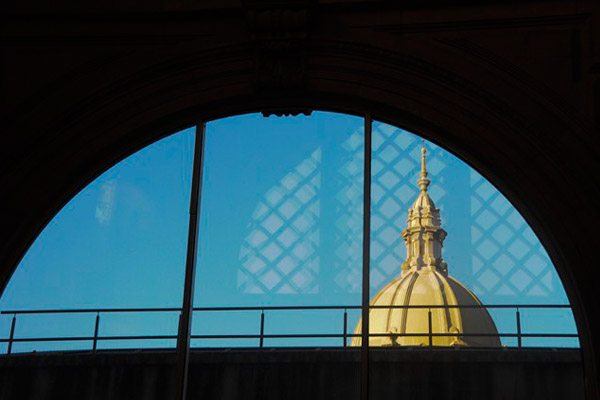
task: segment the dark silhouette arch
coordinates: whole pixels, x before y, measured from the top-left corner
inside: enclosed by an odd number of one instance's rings
[[[447,148],[472,165],[503,192],[528,221],[551,256],[572,303],[581,339],[589,395],[596,396],[600,341],[600,317],[593,315],[598,293],[590,272],[597,260],[597,237],[595,224],[599,219],[600,182],[593,172],[599,170],[597,132],[589,119],[548,85],[466,35],[452,34],[397,36],[392,25],[359,31],[352,27],[361,17],[351,13],[322,11],[319,22],[296,25],[285,21],[283,29],[274,21],[256,22],[245,13],[198,14],[196,23],[214,24],[182,33],[170,23],[177,34],[156,35],[139,33],[133,25],[121,36],[69,36],[57,45],[76,54],[69,46],[97,46],[94,52],[64,59],[65,66],[49,65],[47,79],[29,85],[20,77],[23,95],[8,104],[2,114],[5,145],[1,153],[1,169],[3,222],[0,231],[0,287],[4,287],[22,255],[48,221],[79,190],[110,165],[162,136],[198,121],[251,111],[281,114],[296,113],[308,109],[325,109],[359,114],[368,113],[381,120],[409,129]],[[24,45],[18,37],[4,51],[7,53]],[[265,30],[284,35],[282,40],[260,34]]]

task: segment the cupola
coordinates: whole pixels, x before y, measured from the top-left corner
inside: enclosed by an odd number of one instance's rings
[[[429,345],[429,313],[431,312],[432,334],[449,334],[449,336],[433,336],[432,342],[433,346],[474,346],[497,347],[501,345],[494,322],[475,294],[454,278],[448,274],[448,267],[442,256],[443,243],[447,233],[441,227],[440,213],[427,192],[430,183],[426,167],[426,150],[424,145],[421,152],[421,169],[418,184],[420,191],[418,196],[408,213],[407,227],[401,234],[406,244],[406,259],[401,266],[399,276],[387,284],[372,298],[370,305],[378,307],[370,310],[370,333],[387,335],[370,337],[369,342],[370,346],[416,346]],[[427,308],[385,308],[391,306],[432,306]],[[361,337],[353,337],[352,346],[361,346]],[[355,329],[355,334],[360,335],[361,331],[360,320]],[[399,334],[425,334],[416,336],[403,336]],[[481,334],[485,336],[467,336],[463,334]],[[455,306],[468,306],[461,309]]]

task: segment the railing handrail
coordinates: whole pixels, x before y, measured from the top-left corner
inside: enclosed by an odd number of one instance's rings
[[[33,309],[11,310],[6,310],[0,311],[1,316],[2,315],[41,314],[61,314],[84,313],[115,313],[138,312],[142,313],[145,312],[180,312],[182,308],[170,307],[158,307],[154,308],[105,308],[89,309],[85,308],[77,309]]]
[[[428,332],[422,332],[379,333],[368,332],[367,337],[389,337],[394,341],[399,337],[428,337],[428,347],[433,347],[433,339],[437,337],[496,337],[517,338],[517,347],[522,349],[522,338],[579,338],[578,333],[563,333],[521,332],[521,309],[570,309],[571,305],[563,304],[496,304],[492,305],[476,304],[473,305],[412,305],[366,306],[367,309],[426,309],[428,314]],[[164,335],[119,335],[105,336],[99,334],[100,320],[101,314],[120,313],[173,312],[181,313],[181,309],[174,307],[155,307],[149,308],[46,309],[12,310],[0,311],[0,315],[12,315],[9,338],[0,338],[0,343],[8,343],[6,354],[11,354],[14,343],[33,342],[70,342],[92,341],[92,352],[96,352],[98,342],[103,341],[130,340],[168,340],[177,339],[177,335],[170,334]],[[230,311],[260,311],[260,328],[258,334],[191,334],[189,339],[259,339],[258,348],[264,348],[264,339],[323,338],[335,338],[342,339],[342,347],[347,347],[348,338],[362,337],[362,335],[348,332],[348,310],[360,310],[364,307],[357,305],[314,305],[306,306],[297,305],[293,306],[246,306],[194,307],[192,311],[201,312]],[[442,333],[433,331],[432,318],[432,310],[441,308],[478,309],[512,309],[516,311],[516,332],[480,333]],[[339,333],[265,333],[265,311],[305,311],[307,310],[343,310],[343,331]],[[93,336],[31,337],[15,337],[15,328],[18,315],[51,314],[55,315],[80,314],[96,314]]]
[[[191,334],[190,339],[259,339],[262,337],[266,339],[275,338],[343,338],[345,334],[337,333],[331,333],[287,334],[283,333],[279,334],[273,334]],[[99,336],[95,338],[100,341],[123,340],[163,340],[176,339],[178,335],[116,335],[112,336]],[[13,338],[12,342],[47,342],[70,341],[90,341],[94,340],[94,336],[82,336],[64,337],[29,337]],[[488,333],[431,333],[431,337],[510,337],[515,338],[520,335],[516,333],[500,333],[496,334]],[[579,334],[567,333],[521,333],[520,337],[541,338],[576,338]],[[369,337],[426,337],[430,334],[427,332],[413,332],[409,333],[369,333]],[[346,333],[345,337],[361,337],[361,334]],[[6,338],[0,338],[0,343],[5,343],[10,340]]]
[[[51,309],[38,309],[4,310],[0,311],[0,315],[43,314],[63,314],[86,313],[124,313],[137,312],[141,313],[148,312],[180,312],[182,308],[172,307],[132,308],[93,308]],[[467,309],[472,308],[499,309],[568,309],[573,307],[568,304],[479,304],[475,305],[392,305],[388,306],[378,305],[369,305],[368,309],[428,309],[451,308]],[[363,309],[360,305],[312,305],[308,306],[228,306],[206,307],[194,307],[192,311],[265,311],[269,310],[273,311],[300,310],[342,310]]]

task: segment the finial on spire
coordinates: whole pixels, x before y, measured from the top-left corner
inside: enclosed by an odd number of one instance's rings
[[[424,143],[423,144],[421,150],[421,178],[425,178],[427,177],[426,164],[426,154],[427,152]]]
[[[421,170],[420,179],[418,180],[418,184],[421,191],[426,191],[430,183],[430,181],[427,177],[428,175],[426,167],[426,155],[427,151],[426,149],[424,139],[423,141],[421,151]]]

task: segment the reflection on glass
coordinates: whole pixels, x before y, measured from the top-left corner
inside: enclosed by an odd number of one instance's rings
[[[202,202],[201,206],[198,266],[195,306],[258,306],[360,305],[362,242],[362,153],[355,151],[363,146],[363,119],[356,117],[333,113],[315,112],[310,116],[265,118],[255,113],[207,123]],[[343,333],[343,310],[280,311],[265,310],[265,334],[291,334],[291,326],[303,327],[304,333]],[[260,312],[245,323],[219,323],[228,317],[212,313],[196,312],[194,316],[194,334],[225,333],[234,326],[237,330],[259,333]],[[269,338],[264,345],[296,345],[298,341],[291,338]],[[340,346],[341,339],[322,339],[310,342]],[[207,345],[209,340],[197,340],[194,345]]]

